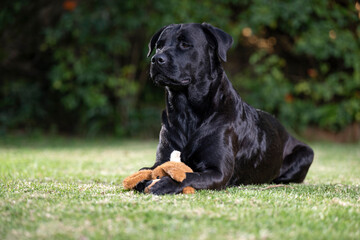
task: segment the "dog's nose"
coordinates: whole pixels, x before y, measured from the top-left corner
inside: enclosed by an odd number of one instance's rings
[[[151,62],[153,64],[155,64],[156,63],[160,65],[165,64],[167,62],[167,58],[165,54],[156,54],[152,57]]]

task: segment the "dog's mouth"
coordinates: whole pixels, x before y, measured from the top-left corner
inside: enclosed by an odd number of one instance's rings
[[[191,78],[174,79],[166,76],[166,75],[159,73],[156,74],[152,76],[152,78],[155,83],[156,84],[160,86],[177,87],[186,86],[190,84],[191,82]]]

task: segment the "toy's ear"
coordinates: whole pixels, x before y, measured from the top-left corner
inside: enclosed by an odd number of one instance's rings
[[[166,173],[174,180],[178,182],[182,182],[186,177],[186,174],[183,170],[175,168],[168,168],[170,169],[166,169]]]
[[[211,25],[207,23],[202,23],[201,25],[204,31],[204,32],[208,39],[210,45],[214,45],[213,47],[217,50],[217,54],[220,59],[225,62],[227,61],[227,57],[226,54],[229,49],[232,45],[233,43],[233,39],[229,34],[218,28],[214,27]]]
[[[168,175],[174,180],[180,182],[182,182],[186,177],[186,172],[190,172],[185,170],[187,170],[187,169],[185,164],[180,162],[174,162],[171,161],[167,162],[162,165],[161,166],[164,172]],[[190,167],[189,170],[191,171]]]

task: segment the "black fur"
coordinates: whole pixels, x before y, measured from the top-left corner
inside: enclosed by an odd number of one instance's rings
[[[155,163],[151,169],[169,160],[172,151],[177,150],[181,152],[181,160],[193,169],[194,173],[187,173],[186,179],[181,183],[176,182],[170,178],[164,178],[152,187],[151,192],[155,194],[179,193],[186,186],[191,186],[197,189],[220,189],[241,184],[280,183],[302,183],[313,160],[314,153],[310,147],[292,137],[272,115],[252,107],[243,101],[239,96],[228,79],[221,65],[221,61],[226,61],[226,53],[232,44],[232,37],[223,31],[208,24],[180,24],[166,26],[154,35],[149,44],[149,55],[156,47],[156,53],[151,60],[151,77],[156,84],[165,87],[166,93],[166,107],[162,115],[162,125]],[[141,191],[146,184],[143,182],[136,188]]]

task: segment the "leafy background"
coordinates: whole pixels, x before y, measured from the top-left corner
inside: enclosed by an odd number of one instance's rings
[[[158,133],[160,122],[160,111],[164,106],[163,89],[155,87],[148,77],[149,60],[146,56],[148,42],[153,33],[163,26],[171,23],[194,22],[207,22],[225,30],[234,37],[234,45],[224,66],[234,85],[244,100],[256,107],[271,112],[290,129],[299,133],[311,128],[319,129],[329,132],[341,132],[349,128],[348,135],[360,130],[360,4],[350,0],[329,0],[309,1],[305,0],[273,1],[260,0],[248,1],[225,0],[219,1],[162,0],[154,1],[79,0],[51,1],[6,0],[0,4],[0,135],[16,132],[37,132],[85,135],[107,134],[122,137],[155,137]]]

